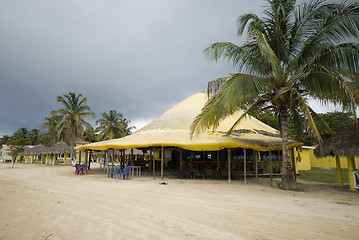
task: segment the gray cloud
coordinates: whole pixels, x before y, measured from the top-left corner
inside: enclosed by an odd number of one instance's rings
[[[235,71],[228,62],[211,62],[202,51],[212,43],[219,41],[229,41],[239,43],[243,40],[236,36],[236,20],[239,15],[250,12],[261,13],[266,2],[262,0],[243,1],[237,0],[220,1],[216,0],[125,0],[121,1],[111,0],[76,0],[66,1],[54,0],[50,1],[40,0],[2,0],[0,4],[0,79],[1,83],[0,96],[0,107],[2,111],[0,125],[0,134],[11,134],[20,127],[39,128],[51,111],[61,107],[56,101],[56,97],[73,91],[87,97],[89,105],[99,118],[101,113],[114,109],[122,113],[136,125],[152,120],[174,105],[195,93],[206,90],[207,82]]]

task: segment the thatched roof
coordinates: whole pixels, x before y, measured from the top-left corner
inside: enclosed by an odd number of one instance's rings
[[[47,153],[48,149],[48,148],[41,144],[37,144],[39,145],[35,145],[30,151],[32,156],[33,155],[38,155]]]
[[[34,147],[32,146],[25,146],[22,148],[25,150],[21,152],[17,155],[21,156],[24,156],[31,155],[31,149]]]
[[[348,126],[333,135],[324,141],[323,140],[322,146],[318,146],[314,151],[315,156],[317,157],[336,156],[334,155],[343,156],[355,157],[359,156],[359,123]]]
[[[48,148],[47,152],[45,153],[54,154],[61,154],[65,153],[69,154],[73,151],[74,151],[68,144],[62,141],[61,141]]]

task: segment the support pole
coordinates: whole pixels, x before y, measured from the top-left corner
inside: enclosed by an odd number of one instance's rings
[[[88,150],[85,150],[85,172],[87,175],[88,169]]]
[[[106,167],[107,171],[108,179],[110,177],[109,168],[109,160],[107,154],[106,155],[106,159],[107,169]],[[107,151],[106,150],[106,152],[107,152]]]
[[[228,183],[231,183],[231,149],[227,149],[227,154],[228,170]]]
[[[165,148],[161,147],[161,179],[163,182],[163,177],[164,163],[164,149]]]
[[[152,166],[153,170],[153,177],[155,181],[155,148],[153,148],[153,162]]]
[[[66,164],[67,153],[65,151],[64,156],[64,158],[63,165],[67,165]]]
[[[341,168],[340,159],[338,155],[336,155],[336,168],[337,176],[338,186],[344,187],[342,186],[344,186],[343,181],[342,172]]]
[[[46,155],[46,160],[45,164],[48,165],[49,154]]]
[[[354,157],[347,157],[348,167],[348,173],[349,187],[351,191],[356,191],[354,184],[354,180],[353,171],[357,170],[356,169],[354,159]]]
[[[270,165],[270,180],[272,184],[273,178],[273,173],[272,158],[272,153],[270,150],[269,155],[269,159],[270,163],[269,161]]]
[[[217,177],[219,177],[220,163],[220,151],[217,151],[217,168],[216,166]]]
[[[247,184],[246,173],[247,164],[246,161],[246,149],[243,149],[244,155],[244,183]]]
[[[182,179],[183,165],[182,159],[183,157],[183,149],[180,149],[180,158],[179,156],[180,160],[179,158],[180,162],[180,174],[182,175],[180,175]]]
[[[54,152],[53,157],[53,161],[52,165],[55,165],[56,158],[56,154]]]
[[[114,168],[114,164],[115,154],[115,149],[113,149],[112,152],[112,168]]]
[[[131,166],[133,166],[133,157],[134,159],[133,154],[133,149],[131,149],[130,163]]]
[[[255,165],[255,177],[257,183],[258,181],[258,152],[254,150],[253,151],[253,161]]]
[[[33,165],[34,155],[32,155],[31,161],[31,165],[32,163]]]
[[[104,173],[106,170],[106,156],[107,158],[106,154],[107,156],[107,151],[104,151],[103,159],[103,163]]]
[[[79,164],[81,164],[81,157],[82,153],[83,152],[79,151]]]
[[[88,169],[90,170],[90,166],[92,159],[93,155],[92,157],[92,150],[89,150],[89,162],[88,167],[89,165]]]

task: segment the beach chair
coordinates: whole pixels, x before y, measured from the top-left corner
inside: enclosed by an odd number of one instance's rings
[[[211,178],[215,177],[214,176],[212,169],[205,169],[205,175],[206,179]]]
[[[180,178],[192,178],[192,175],[190,171],[188,170],[182,170],[184,171],[180,172]]]
[[[123,174],[123,177],[123,178],[128,180],[129,178],[129,177],[131,170],[131,166],[127,166],[122,170],[120,172],[120,177],[121,179],[121,174]],[[123,171],[123,173],[121,172]]]
[[[193,169],[192,174],[193,174],[193,178],[196,179],[196,177],[201,177],[203,180],[205,176],[203,176],[205,175],[201,173],[197,170],[199,169]]]
[[[359,171],[353,171],[354,186],[355,189],[359,190]]]
[[[121,167],[120,165],[116,165],[113,169],[110,169],[110,174],[112,174],[114,178],[115,179],[116,179],[116,175],[120,175]]]
[[[226,178],[227,180],[228,176],[228,170],[226,169],[221,169],[221,176],[222,178]]]
[[[84,174],[85,164],[76,164],[75,167],[76,167],[75,174],[79,175],[79,174],[83,175]]]

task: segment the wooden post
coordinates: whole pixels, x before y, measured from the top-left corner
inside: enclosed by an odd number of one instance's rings
[[[354,159],[354,157],[347,157],[348,167],[348,175],[349,187],[351,191],[356,191],[354,184],[354,180],[353,171],[357,170],[356,169]]]
[[[340,159],[338,155],[336,155],[336,168],[337,176],[338,186],[344,187],[342,186],[344,186],[343,181],[342,172],[341,168]]]
[[[106,155],[107,151],[104,151],[103,159],[103,163],[104,173],[106,170],[106,166],[105,168],[106,164]]]
[[[93,155],[92,157],[92,150],[89,150],[89,166],[90,166],[92,159]]]
[[[180,162],[180,173],[181,175],[180,176],[182,177],[183,168],[183,164],[182,160],[183,156],[183,149],[180,149],[180,158],[179,156],[180,160],[179,158]]]
[[[164,149],[165,148],[161,147],[161,179],[163,182],[163,177],[164,163]]]
[[[43,162],[44,154],[41,155],[41,159],[40,163],[43,164]]]
[[[231,149],[227,149],[227,154],[228,170],[228,183],[231,183]]]
[[[88,169],[88,151],[86,148],[85,153],[85,172],[87,175]]]
[[[220,163],[220,151],[217,151],[217,168],[216,166],[217,177],[219,177]]]
[[[49,154],[46,155],[46,160],[45,164],[48,165]]]
[[[81,164],[81,157],[82,153],[83,152],[79,151],[79,164]]]
[[[34,155],[32,155],[31,161],[31,165],[32,163],[33,165]]]
[[[153,177],[155,181],[155,148],[153,148],[153,167],[152,165],[153,169]]]
[[[247,165],[246,160],[246,149],[243,149],[244,155],[244,183],[247,184],[246,173],[246,169]]]
[[[64,156],[63,165],[67,165],[66,164],[67,153],[65,151]]]
[[[55,165],[56,158],[56,154],[54,152],[53,157],[53,161],[52,165]]]
[[[253,161],[255,165],[255,177],[257,183],[258,180],[258,152],[254,150],[253,151]]]
[[[115,153],[115,149],[113,149],[112,154],[112,168],[114,168],[114,163]]]
[[[273,175],[272,160],[272,153],[270,150],[269,154],[269,158],[270,168],[270,178],[271,184],[273,179]]]
[[[133,149],[131,149],[130,163],[131,166],[133,166]]]
[[[110,177],[109,168],[109,160],[107,156],[106,157],[107,171],[108,179]],[[107,151],[106,150],[106,152],[107,152]],[[106,155],[107,155],[107,154],[106,153]]]

